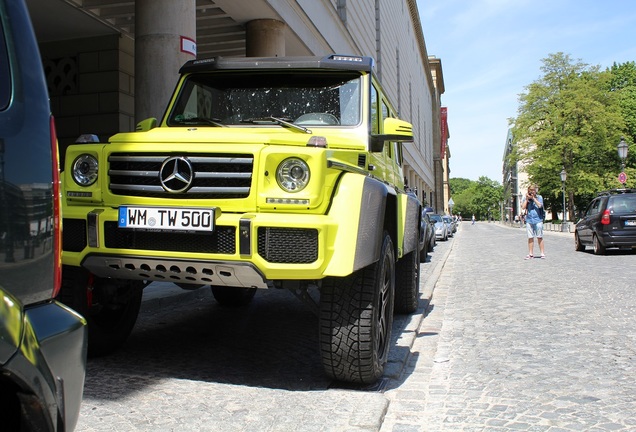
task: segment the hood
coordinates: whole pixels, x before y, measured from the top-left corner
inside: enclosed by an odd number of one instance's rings
[[[307,133],[279,126],[271,127],[159,127],[143,132],[124,132],[116,134],[109,139],[109,143],[147,143],[212,144],[216,143],[231,144],[254,144],[300,146],[307,146],[310,139],[315,136],[326,137],[328,148],[365,149],[368,141],[368,136],[361,136],[358,130],[354,129],[349,130],[320,128],[314,127],[309,129],[311,133]]]

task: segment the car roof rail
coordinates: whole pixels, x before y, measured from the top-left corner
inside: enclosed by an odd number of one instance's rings
[[[636,193],[636,189],[630,188],[620,188],[618,189],[612,189],[604,191],[597,192],[597,196],[601,196],[612,195],[628,193]]]

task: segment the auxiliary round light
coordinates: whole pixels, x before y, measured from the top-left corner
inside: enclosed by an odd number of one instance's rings
[[[72,175],[75,182],[81,186],[90,186],[96,182],[98,175],[98,162],[96,158],[88,154],[84,154],[77,157],[72,166]]]
[[[304,189],[308,183],[310,178],[310,172],[309,167],[304,160],[297,158],[289,158],[285,160],[278,166],[276,174],[277,182],[282,189],[288,192],[298,192]]]

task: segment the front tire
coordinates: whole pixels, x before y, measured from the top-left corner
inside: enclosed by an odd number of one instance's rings
[[[122,280],[95,277],[83,268],[68,266],[63,266],[63,284],[57,299],[79,313],[87,320],[88,328],[88,355],[93,357],[110,354],[118,349],[124,344],[134,327],[139,312],[142,299],[144,283],[140,281]]]
[[[578,232],[575,232],[575,250],[580,252],[585,251],[585,246],[581,241]]]
[[[322,361],[326,375],[335,380],[364,384],[372,384],[382,376],[388,356],[393,318],[395,287],[395,263],[393,247],[390,236],[385,231],[379,261],[343,278],[326,278],[323,282],[320,299],[320,346]]]

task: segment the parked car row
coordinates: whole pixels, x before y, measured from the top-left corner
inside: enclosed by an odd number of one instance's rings
[[[435,240],[446,241],[456,233],[457,229],[457,220],[447,215],[442,215],[434,213],[427,213],[428,217],[432,223]]]

